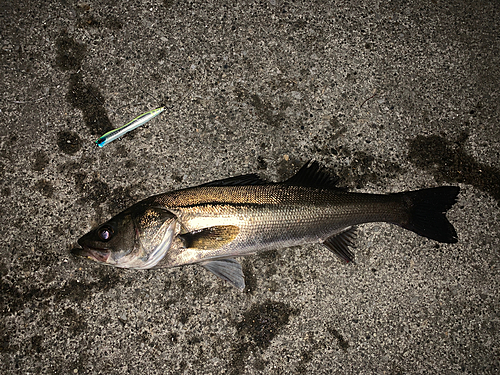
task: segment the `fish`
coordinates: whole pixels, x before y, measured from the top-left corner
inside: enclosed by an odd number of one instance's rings
[[[356,228],[363,223],[378,222],[392,223],[422,236],[441,243],[456,243],[458,239],[456,230],[446,217],[446,212],[456,203],[460,188],[456,186],[445,186],[387,194],[373,194],[350,192],[339,186],[339,178],[329,173],[315,161],[309,161],[292,177],[282,182],[266,182],[255,174],[232,177],[149,197],[133,205],[78,239],[79,248],[72,249],[72,253],[106,265],[137,270],[169,268],[193,264],[198,264],[240,290],[245,290],[245,280],[241,265],[235,258],[244,257],[263,251],[316,243],[322,244],[345,263],[354,262],[353,248]]]
[[[146,112],[140,115],[134,119],[123,126],[106,133],[97,139],[95,142],[100,148],[107,144],[142,125],[143,125],[157,116],[165,110],[164,106],[156,109]]]

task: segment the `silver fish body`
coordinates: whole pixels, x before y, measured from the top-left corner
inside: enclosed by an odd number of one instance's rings
[[[378,221],[403,222],[404,214],[400,207],[403,203],[399,196],[357,194],[315,189],[305,187],[277,184],[269,186],[201,187],[158,196],[154,202],[169,209],[178,218],[184,232],[197,234],[208,228],[224,227],[224,232],[231,232],[231,235],[214,235],[214,241],[198,242],[198,246],[186,252],[181,244],[179,253],[169,253],[161,263],[170,267],[199,262],[208,259],[244,256],[260,251],[313,243],[322,242],[356,224]],[[216,238],[220,238],[220,247],[217,243]],[[226,241],[230,236],[232,241]]]
[[[346,262],[354,260],[350,250],[356,225],[371,222],[387,222],[395,224],[437,241],[451,243],[457,241],[456,231],[443,214],[455,203],[459,188],[448,186],[386,195],[374,194],[350,193],[336,187],[336,180],[322,171],[316,162],[304,166],[295,176],[282,183],[266,183],[254,175],[241,176],[218,181],[195,187],[162,194],[145,199],[84,236],[78,242],[83,248],[74,250],[75,254],[89,257],[94,260],[119,267],[140,269],[153,268],[167,268],[197,263],[241,289],[245,286],[241,266],[234,258],[248,255],[262,251],[312,243],[321,243]]]

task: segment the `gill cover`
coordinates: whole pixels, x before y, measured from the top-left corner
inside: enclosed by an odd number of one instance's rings
[[[129,261],[127,268],[142,269],[154,268],[163,258],[169,249],[176,234],[176,229],[177,225],[176,216],[164,208],[160,207],[144,207],[144,209],[138,211],[134,217],[134,221],[136,232],[136,246],[138,246],[138,252],[136,258]]]

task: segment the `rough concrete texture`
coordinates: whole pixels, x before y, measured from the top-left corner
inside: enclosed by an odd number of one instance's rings
[[[499,262],[500,136],[500,8],[495,0],[371,1],[126,1],[2,1],[0,16],[1,43],[0,152],[0,254],[0,372],[4,374],[419,374],[497,374],[500,370]],[[274,182],[289,176],[308,159],[316,159],[342,178],[344,185],[357,192],[391,192],[450,184],[462,187],[459,201],[448,215],[460,235],[458,244],[443,245],[387,224],[362,225],[358,230],[355,265],[342,265],[326,248],[314,245],[268,252],[243,259],[248,288],[243,294],[196,265],[160,271],[121,271],[69,255],[80,235],[145,196],[253,171]],[[98,136],[163,103],[169,110],[153,121],[101,149],[93,143]]]

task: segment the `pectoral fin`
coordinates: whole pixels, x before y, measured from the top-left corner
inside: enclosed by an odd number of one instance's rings
[[[241,290],[245,289],[245,284],[244,277],[241,266],[236,260],[229,258],[230,259],[225,259],[209,261],[200,263],[202,266],[220,278],[224,280],[229,282],[237,288]]]
[[[342,232],[326,239],[323,243],[325,246],[346,263],[353,262],[354,260],[354,254],[350,251],[349,246],[352,246],[355,235],[356,227],[350,227]]]
[[[231,225],[227,225],[225,226],[217,226],[206,228],[200,230],[179,235],[182,240],[185,247],[188,248],[194,248],[204,250],[212,250],[217,249],[233,241],[239,233],[239,227]]]

